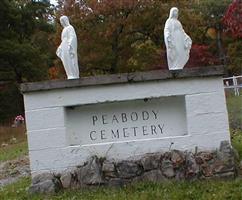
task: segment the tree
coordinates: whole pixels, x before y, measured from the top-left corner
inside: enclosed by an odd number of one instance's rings
[[[235,38],[242,38],[242,1],[240,0],[234,0],[229,6],[223,18],[223,23],[225,28],[225,32],[229,33],[230,34]]]
[[[227,35],[228,39],[227,40],[227,53],[229,60],[229,74],[232,75],[238,74],[239,76],[242,72],[242,65],[241,67],[242,60],[242,56],[241,58],[242,52],[242,1],[240,0],[234,0],[228,7],[223,19],[224,30]]]
[[[169,11],[172,6],[179,6],[181,14],[181,19],[185,29],[196,43],[204,43],[204,34],[206,27],[206,23],[201,13],[197,13],[195,9],[196,0],[190,1],[142,0],[88,0],[77,3],[73,0],[67,0],[60,5],[57,14],[57,20],[63,14],[69,16],[72,23],[76,29],[79,43],[79,57],[81,71],[82,75],[96,75],[94,74],[140,71],[162,68],[167,68],[166,62],[165,49],[163,38],[163,31],[165,22],[169,15]],[[58,25],[57,31],[56,44],[60,44],[60,37],[61,27]]]
[[[220,1],[214,0],[203,0],[198,3],[196,8],[197,12],[202,12],[203,16],[207,23],[207,30],[209,30],[209,28],[214,28],[216,33],[216,41],[218,52],[219,57],[221,61],[225,64],[226,64],[226,56],[223,45],[222,44],[222,33],[224,28],[223,26],[222,19],[228,6],[231,2],[231,0],[218,0]]]
[[[18,89],[18,84],[27,81],[33,81],[47,79],[48,75],[47,70],[52,64],[54,56],[53,51],[55,46],[51,44],[51,39],[49,36],[54,30],[53,26],[50,22],[50,18],[52,14],[52,9],[48,1],[44,0],[40,1],[28,0],[0,0],[0,30],[1,28],[0,37],[0,83],[9,83],[0,89],[0,122],[17,114],[23,113],[23,101],[19,90]]]
[[[18,0],[2,0],[0,3],[0,19],[1,23],[0,44],[0,64],[1,80],[9,80],[18,82],[40,80],[46,77],[48,65],[51,61],[51,53],[46,48],[50,42],[46,33],[51,33],[53,30],[53,26],[47,21],[51,13],[50,4],[45,1],[34,1],[28,0],[24,1]]]

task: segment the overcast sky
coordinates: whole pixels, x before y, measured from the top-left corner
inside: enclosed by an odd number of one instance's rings
[[[57,0],[50,0],[50,3],[56,5],[57,4]]]

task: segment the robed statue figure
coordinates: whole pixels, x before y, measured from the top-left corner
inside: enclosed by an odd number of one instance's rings
[[[178,19],[178,10],[175,6],[170,10],[170,14],[165,24],[164,33],[164,38],[167,51],[167,58],[169,70],[176,70],[183,69],[189,58],[190,50],[192,45],[192,41],[190,37],[186,34],[182,26],[182,25]]]
[[[79,77],[78,57],[77,52],[77,37],[74,29],[72,25],[70,25],[69,20],[67,16],[64,16],[60,17],[60,22],[63,27],[63,30],[61,36],[61,41],[62,41],[56,52],[57,56],[61,59],[64,66],[65,71],[68,79],[78,79]]]

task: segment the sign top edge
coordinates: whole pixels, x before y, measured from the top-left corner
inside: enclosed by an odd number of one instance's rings
[[[52,90],[57,89],[74,88],[79,87],[96,86],[101,85],[124,84],[130,84],[140,82],[154,81],[172,79],[181,79],[198,77],[223,76],[224,74],[224,66],[209,66],[207,67],[186,68],[181,70],[171,70],[173,71],[165,70],[158,70],[143,72],[124,73],[120,74],[102,75],[98,76],[82,77],[78,79],[66,80],[52,80],[37,82],[23,83],[19,86],[22,93],[26,93],[40,91]]]

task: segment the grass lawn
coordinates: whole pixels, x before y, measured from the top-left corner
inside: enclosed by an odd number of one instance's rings
[[[31,196],[27,194],[26,189],[30,183],[30,179],[25,178],[16,183],[0,189],[0,200],[10,200],[15,199],[19,200],[24,199],[38,200],[36,199],[71,200],[109,200],[113,199],[118,200],[156,200],[158,199],[167,200],[216,200],[231,199],[238,200],[242,199],[242,180],[218,181],[207,181],[185,182],[181,182],[177,183],[171,182],[160,184],[146,183],[142,183],[134,185],[127,186],[122,188],[99,188],[90,190],[84,189],[86,190],[66,191],[53,196],[45,195],[37,195]]]
[[[25,141],[15,144],[11,144],[5,147],[1,147],[0,150],[0,162],[14,159],[19,157],[23,155],[27,155],[28,153],[27,141]]]
[[[4,161],[11,160],[12,160],[19,157],[23,155],[27,155],[28,154],[27,139],[27,135],[25,134],[26,130],[27,129],[23,126],[15,128],[14,128],[10,126],[0,126],[0,163]]]
[[[235,131],[232,135],[232,140],[231,138],[232,144],[232,145],[237,151],[239,155],[241,161],[242,159],[242,130],[239,130]]]
[[[234,96],[230,91],[230,93],[226,93],[226,99],[229,117],[229,121],[231,130],[231,139],[233,147],[238,151],[241,161],[242,159],[242,95],[240,96]]]
[[[240,96],[236,96],[229,94],[231,93],[226,93],[226,99],[228,112],[229,118],[230,128],[234,130],[242,130],[242,95]]]

